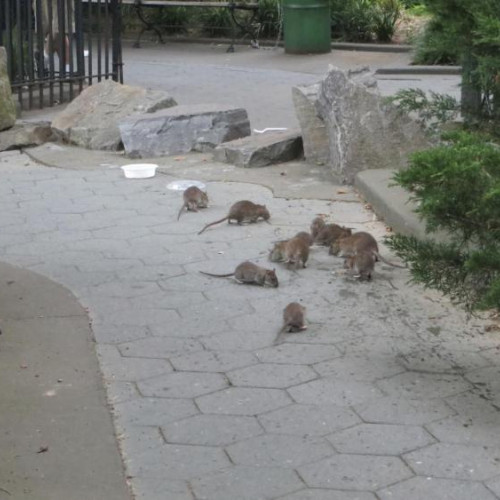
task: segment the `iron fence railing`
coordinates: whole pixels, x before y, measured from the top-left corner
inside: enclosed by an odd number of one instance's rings
[[[0,5],[0,44],[6,47],[8,70],[12,89],[23,109],[41,108],[72,100],[84,87],[102,79],[111,79],[123,83],[121,44],[121,0],[1,0]]]

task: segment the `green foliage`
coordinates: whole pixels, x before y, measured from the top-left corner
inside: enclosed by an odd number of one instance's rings
[[[169,8],[164,8],[156,10],[154,14],[154,21],[155,25],[159,25],[165,33],[171,34],[184,33],[187,31],[187,26],[194,13],[186,7],[171,7]]]
[[[281,0],[259,0],[259,8],[256,22],[260,24],[259,37],[271,39],[276,38],[280,33],[280,26],[282,15],[281,11],[282,7]]]
[[[414,238],[398,235],[388,237],[388,243],[398,255],[410,264],[413,279],[451,296],[453,300],[463,303],[469,308],[500,308],[500,148],[489,142],[487,137],[462,131],[449,134],[444,138],[447,142],[439,147],[413,154],[409,168],[395,174],[395,181],[410,192],[418,206],[417,211],[425,221],[427,231],[446,230],[452,240],[448,243],[437,243],[430,241],[419,241]]]
[[[456,99],[451,96],[430,91],[428,96],[422,89],[402,89],[392,96],[386,99],[393,103],[404,112],[409,113],[414,112],[426,128],[434,132],[438,130],[439,125],[457,119],[459,115],[460,107]]]
[[[377,41],[384,42],[390,42],[395,32],[397,22],[401,16],[401,5],[399,0],[378,0],[372,5],[373,13],[374,31]]]
[[[231,32],[232,26],[231,14],[227,8],[211,8],[207,9],[200,9],[199,18],[203,33],[209,36],[226,36]]]
[[[460,55],[460,49],[456,42],[456,31],[453,26],[436,19],[431,19],[421,34],[415,39],[415,51],[413,59],[413,64],[448,65],[455,65],[459,63]]]
[[[330,0],[330,6],[332,26],[332,37],[351,42],[390,41],[395,31],[396,24],[401,15],[401,5],[400,0]]]
[[[458,63],[462,65],[462,110],[467,121],[488,120],[496,120],[499,126],[500,112],[500,13],[498,0],[424,0],[428,10],[434,17],[418,47],[416,62],[423,63]]]

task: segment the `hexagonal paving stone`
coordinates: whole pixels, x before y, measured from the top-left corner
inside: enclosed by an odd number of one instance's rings
[[[198,414],[199,412],[193,402],[189,400],[183,399],[149,398],[140,397],[136,399],[114,405],[114,411],[115,417],[121,425],[159,426],[194,415]]]
[[[161,359],[128,358],[121,356],[115,346],[109,345],[98,345],[97,347],[99,358],[104,376],[108,380],[135,381],[151,377],[170,373],[174,370],[167,360]]]
[[[492,392],[498,393],[500,386],[500,366],[494,366],[496,367],[491,367],[474,370],[470,371],[466,374],[465,378],[474,384],[478,384],[480,386],[485,386],[489,388]]]
[[[315,489],[303,490],[281,497],[280,500],[377,500],[373,493],[356,491],[356,492],[321,489]]]
[[[207,349],[214,350],[234,350],[253,351],[262,348],[269,346],[271,335],[267,330],[259,331],[255,331],[250,334],[245,331],[231,330],[227,332],[227,325],[226,328],[219,328],[218,332],[209,337],[203,338],[203,343]]]
[[[500,473],[500,448],[442,443],[438,443],[419,450],[405,454],[403,458],[413,469],[419,475],[443,478],[481,481],[495,476]]]
[[[331,405],[310,405],[294,404],[258,417],[261,424],[268,432],[284,434],[292,434],[298,436],[321,436],[332,433],[337,430],[348,428],[361,422],[358,416],[348,408]]]
[[[184,353],[198,351],[202,351],[203,347],[199,342],[193,339],[185,339],[174,337],[152,337],[137,340],[120,344],[119,349],[122,355],[128,357],[159,358],[169,358]]]
[[[431,435],[420,426],[400,425],[368,424],[362,424],[333,434],[327,437],[337,451],[344,453],[384,455],[398,455],[427,445],[435,442]]]
[[[470,389],[472,387],[460,376],[407,372],[390,378],[378,381],[376,385],[390,396],[418,398],[427,399],[447,397]]]
[[[351,455],[337,455],[315,463],[301,467],[297,470],[301,476],[310,487],[329,488],[351,490],[375,490],[410,477],[414,475],[398,457]]]
[[[297,365],[275,364],[269,364],[263,363],[230,372],[226,375],[234,386],[264,387],[277,388],[283,388],[290,387],[317,378],[317,374],[310,368],[306,366]]]
[[[307,365],[341,356],[340,352],[335,346],[331,345],[297,344],[299,343],[285,343],[283,344],[260,350],[255,353],[262,362],[269,363],[300,364]]]
[[[202,500],[251,500],[276,498],[299,489],[303,487],[303,483],[294,471],[282,468],[235,466],[229,469],[217,472],[192,480],[191,484],[197,499]]]
[[[186,398],[193,398],[205,394],[214,392],[227,386],[227,381],[223,375],[216,373],[184,372],[177,372],[162,376],[152,378],[138,383],[138,389],[144,396],[149,397]]]
[[[228,415],[197,415],[191,418],[184,419],[162,427],[163,434],[167,442],[172,443],[193,444],[211,446],[221,446],[229,444],[261,434],[264,432],[255,417],[238,416]]]
[[[233,462],[237,464],[262,467],[283,467],[294,468],[301,465],[317,461],[335,454],[333,448],[323,439],[316,437],[303,437],[284,435],[265,435],[241,441],[226,448],[226,450]]]
[[[315,403],[324,404],[335,404],[339,406],[349,406],[358,404],[378,398],[383,396],[380,390],[370,383],[344,380],[340,380],[336,378],[324,378],[306,383],[288,389],[289,393],[296,402],[300,403],[311,404]]]
[[[484,487],[481,483],[469,481],[464,481],[418,477],[414,477],[406,481],[404,481],[377,492],[381,500],[477,500],[496,500],[495,496]]]
[[[168,478],[153,478],[133,477],[132,486],[135,500],[164,500],[168,497],[168,500],[192,500],[193,498],[186,481],[176,481]]]
[[[238,368],[256,364],[258,362],[256,358],[253,354],[243,351],[205,351],[184,355],[169,359],[176,370],[198,371],[205,372],[224,372]]]
[[[374,356],[348,355],[342,357],[315,364],[314,368],[320,375],[329,376],[336,376],[342,378],[350,377],[349,379],[357,381],[372,381],[383,378],[392,376],[405,371],[395,360],[393,355],[382,355],[378,354]]]
[[[494,420],[489,414],[484,419],[461,416],[450,417],[427,425],[426,427],[439,441],[443,442],[460,444],[492,446],[500,447],[500,434],[498,431],[500,424],[500,413]]]
[[[220,448],[202,446],[165,444],[163,445],[146,451],[142,453],[135,453],[127,458],[127,469],[130,475],[155,478],[189,479],[220,470],[230,465],[228,458]]]
[[[242,415],[246,415],[250,416],[273,410],[290,404],[291,400],[288,395],[284,391],[276,389],[254,388],[230,388],[218,392],[197,398],[196,402],[200,409],[204,413]]]
[[[406,424],[421,425],[441,419],[454,414],[455,412],[441,400],[436,399],[432,400],[403,398],[395,397],[384,397],[372,402],[355,406],[355,410],[366,423]]]

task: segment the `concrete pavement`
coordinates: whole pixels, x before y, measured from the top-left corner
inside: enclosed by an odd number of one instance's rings
[[[498,334],[489,319],[470,318],[436,293],[408,284],[408,271],[379,265],[372,283],[358,283],[343,276],[341,262],[320,248],[313,250],[308,268],[294,272],[278,265],[279,289],[269,289],[240,285],[230,280],[205,277],[197,271],[228,272],[246,258],[268,267],[267,255],[271,242],[304,230],[318,213],[355,229],[370,231],[381,241],[387,229],[351,188],[336,185],[325,170],[298,163],[247,171],[213,162],[208,154],[159,159],[161,173],[149,180],[126,180],[117,166],[127,161],[121,155],[83,151],[55,144],[29,150],[31,155],[51,168],[17,153],[0,154],[0,249],[3,261],[41,274],[67,287],[88,311],[124,461],[136,498],[147,500],[232,500],[237,499],[336,500],[491,500],[500,498],[500,411]],[[206,223],[224,216],[232,201],[247,198],[269,206],[271,221],[243,227],[221,224],[199,236],[195,233]],[[198,213],[185,213],[177,223],[176,216],[182,202],[180,193],[166,188],[167,183],[184,177],[206,181],[212,206]],[[308,307],[308,331],[287,337],[283,345],[273,346],[284,305],[297,300]],[[266,116],[252,126],[280,126],[286,104],[277,88],[274,100],[268,96],[278,80],[274,69],[261,89]],[[223,88],[222,97],[241,95],[255,71],[264,82],[266,69],[236,71],[234,58],[230,69],[216,64],[200,71],[232,73],[233,84]],[[192,86],[195,68],[180,60],[172,72],[186,73],[186,87]],[[307,74],[280,68],[280,77],[290,85]],[[152,65],[167,85],[171,74],[161,61]],[[257,117],[256,92],[248,98]],[[280,123],[268,123],[270,117],[280,117]]]

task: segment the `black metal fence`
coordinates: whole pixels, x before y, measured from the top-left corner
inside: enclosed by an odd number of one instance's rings
[[[121,0],[0,0],[0,44],[6,48],[8,69],[12,89],[23,109],[41,108],[72,100],[84,87],[102,79],[112,79],[123,83],[121,44]]]

